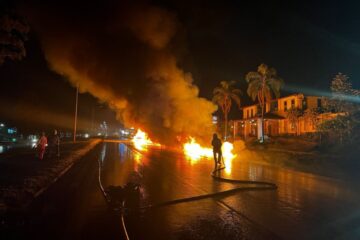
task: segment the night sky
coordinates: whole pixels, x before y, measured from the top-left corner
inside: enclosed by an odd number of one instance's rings
[[[360,88],[360,70],[358,66],[360,58],[360,33],[358,29],[360,22],[360,4],[355,1],[324,1],[315,3],[302,1],[270,1],[246,3],[242,1],[217,1],[213,3],[206,1],[146,1],[175,13],[181,25],[178,35],[182,43],[175,51],[179,64],[185,71],[193,73],[194,82],[200,89],[200,95],[210,99],[212,95],[212,90],[221,80],[236,80],[244,93],[243,106],[250,103],[246,93],[245,73],[256,70],[258,64],[265,63],[277,69],[278,73],[285,81],[284,95],[292,91],[303,92],[309,91],[328,91],[331,79],[339,72],[347,74],[355,87]],[[32,29],[26,44],[27,56],[21,61],[6,61],[0,68],[1,85],[0,90],[0,120],[15,125],[24,130],[46,128],[50,127],[71,128],[74,109],[75,90],[65,78],[50,70],[44,56],[37,32]],[[80,128],[89,128],[93,112],[97,122],[104,120],[115,126],[115,115],[95,98],[88,94],[80,94],[79,108],[81,121]],[[44,123],[37,120],[30,121],[19,114],[24,109],[31,109],[38,115],[45,111],[56,119],[62,119],[63,125],[54,120]],[[3,5],[14,9],[22,4],[13,3]],[[232,117],[238,117],[240,112],[233,110]],[[70,2],[64,1],[68,8],[72,9]],[[40,1],[34,1],[33,7],[36,8]],[[78,11],[79,16],[86,13]],[[85,3],[78,3],[77,8]]]

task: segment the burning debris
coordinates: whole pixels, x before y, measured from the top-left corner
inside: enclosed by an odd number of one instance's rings
[[[183,147],[184,152],[187,157],[193,161],[196,161],[203,157],[205,157],[209,158],[213,156],[213,152],[211,148],[202,147],[199,143],[197,143],[195,139],[191,137],[190,138],[189,142],[185,143]]]
[[[196,141],[193,137],[190,137],[188,142],[183,145],[183,151],[187,158],[192,162],[197,162],[199,159],[204,158],[213,158],[213,152],[212,148],[204,147],[202,146],[198,143]],[[225,168],[225,172],[229,174],[231,173],[231,168],[232,160],[237,156],[232,152],[233,150],[233,144],[229,142],[224,142],[222,146],[222,155],[224,162]]]
[[[198,143],[194,137],[189,137],[188,142],[184,143],[182,150],[186,157],[192,162],[196,162],[202,158],[213,158],[213,152],[212,148],[202,146]],[[135,148],[140,151],[146,151],[148,146],[162,146],[158,143],[155,143],[149,138],[147,133],[139,129],[138,129],[132,140]],[[224,142],[222,146],[222,156],[224,161],[225,167],[225,172],[231,172],[231,161],[237,156],[233,152],[234,147],[232,143],[228,142]]]
[[[135,148],[140,151],[146,150],[146,149],[148,145],[157,146],[162,146],[158,143],[155,143],[149,139],[148,135],[144,132],[142,130],[138,129],[136,134],[135,135],[132,140],[133,143]]]

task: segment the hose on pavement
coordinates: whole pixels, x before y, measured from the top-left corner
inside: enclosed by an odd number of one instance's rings
[[[227,190],[188,197],[184,198],[176,199],[163,202],[155,204],[151,204],[146,206],[140,207],[140,210],[145,210],[157,208],[176,204],[194,201],[200,200],[208,198],[218,197],[222,197],[233,194],[237,192],[245,191],[258,190],[275,190],[278,188],[276,184],[269,182],[264,181],[242,180],[225,178],[221,176],[221,171],[225,169],[225,165],[224,167],[218,167],[211,173],[211,177],[216,181],[221,182],[225,182],[235,184],[246,184],[251,186],[243,186],[237,187]],[[122,229],[127,240],[130,240],[128,233],[125,222],[124,218],[125,204],[125,200],[123,200],[121,205],[121,209],[112,209],[119,213],[120,211]],[[99,167],[98,180],[100,189],[107,203],[111,206],[111,197],[108,195],[101,182],[101,163],[99,159]]]
[[[225,167],[221,167],[214,170],[211,175],[215,181],[231,183],[236,184],[247,184],[252,186],[244,186],[238,187],[223,191],[210,193],[178,199],[166,201],[161,203],[145,206],[141,209],[145,209],[161,207],[171,205],[187,202],[199,200],[216,197],[222,197],[233,194],[237,192],[243,191],[258,190],[275,190],[278,188],[276,184],[269,182],[263,181],[241,180],[225,178],[220,176],[221,171],[225,169]]]
[[[111,198],[108,194],[106,190],[104,188],[102,184],[101,177],[101,162],[99,158],[98,161],[98,185],[103,196],[106,202],[109,207],[112,206],[111,202]],[[128,232],[126,226],[124,217],[125,201],[124,199],[121,203],[121,209],[111,209],[114,210],[120,213],[121,223],[121,227],[123,231],[125,239],[128,240],[130,240]]]

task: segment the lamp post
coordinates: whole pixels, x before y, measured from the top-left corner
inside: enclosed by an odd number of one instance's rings
[[[78,106],[78,99],[79,85],[77,85],[76,90],[76,94],[75,109],[74,124],[73,142],[75,143],[76,141],[76,136],[77,126],[77,122]]]

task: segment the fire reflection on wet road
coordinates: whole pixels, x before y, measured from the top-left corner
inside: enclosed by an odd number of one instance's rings
[[[164,207],[145,212],[136,223],[129,221],[130,234],[140,239],[336,239],[340,238],[349,239],[358,239],[360,218],[358,211],[360,203],[359,192],[342,182],[318,176],[261,164],[249,161],[252,153],[244,150],[236,159],[226,163],[227,167],[222,174],[228,178],[267,181],[276,183],[279,188],[275,191],[250,191],[242,192],[229,196],[184,203]],[[201,159],[197,161],[191,161],[178,152],[156,148],[140,153],[132,150],[126,145],[122,143],[104,143],[100,155],[102,161],[103,185],[124,185],[133,171],[139,172],[141,177],[143,205],[158,203],[165,201],[213,192],[221,191],[233,188],[234,184],[216,182],[210,176],[213,166],[213,159]]]

